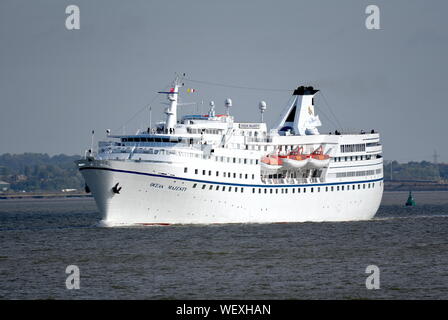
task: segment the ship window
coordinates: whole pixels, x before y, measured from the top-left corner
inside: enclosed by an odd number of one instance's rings
[[[339,191],[340,187],[338,185],[337,187],[337,191]]]
[[[184,169],[184,173],[187,173],[188,170],[186,166]]]
[[[202,173],[204,176],[206,174],[206,170],[203,170]]]
[[[242,179],[242,173],[240,173],[239,176],[240,179]]]
[[[245,174],[245,179],[247,179],[248,178],[248,174]]]
[[[205,189],[206,185],[204,185],[203,184],[202,189]]]
[[[255,179],[255,177],[253,173],[252,175],[252,179]]]
[[[245,157],[243,162],[245,163],[243,164],[247,164],[247,159]]]
[[[270,193],[272,194],[273,193],[273,189],[270,189]]]
[[[344,186],[341,186],[341,190],[344,191]]]
[[[306,193],[306,188],[304,188],[303,191],[303,193]]]
[[[241,193],[243,193],[244,189],[245,188],[241,187]]]
[[[254,189],[253,187],[252,192],[255,193],[255,188]]]
[[[276,194],[278,194],[278,189],[276,189]]]
[[[233,173],[233,178],[236,178],[236,173]]]
[[[301,187],[297,188],[297,193],[300,193],[301,188],[299,188]]]
[[[195,174],[198,174],[198,169],[195,169]]]
[[[310,191],[311,191],[312,194],[314,192],[314,188],[312,186]]]
[[[282,193],[284,193],[284,189],[282,187],[281,192]]]
[[[261,188],[259,188],[259,193],[261,193]]]
[[[225,191],[225,186],[223,186],[222,189],[222,191]]]
[[[295,188],[292,188],[292,193],[295,193]]]
[[[360,189],[360,185],[358,183],[358,191]]]
[[[235,192],[238,192],[238,188],[236,186],[235,188]]]
[[[285,189],[285,193],[288,193],[288,189]]]
[[[334,187],[332,185],[331,187],[331,191],[333,192],[334,191]]]
[[[209,176],[211,176],[211,170],[209,170],[208,174],[209,172]]]
[[[375,184],[373,183],[372,183],[372,187],[373,189]]]
[[[192,188],[196,188],[197,184],[195,183]]]
[[[325,187],[325,191],[328,192],[328,187]]]
[[[216,187],[216,191],[220,190],[219,189],[219,185],[217,186]]]
[[[363,184],[363,189],[365,189],[365,184]]]
[[[355,190],[355,185],[352,185],[352,190]]]
[[[319,188],[318,186],[317,191],[320,192],[320,187]]]
[[[229,190],[227,191],[231,192],[232,188],[233,187],[229,187]]]
[[[233,163],[236,163],[236,158],[233,158]]]
[[[264,193],[266,194],[267,193],[267,189],[264,189]]]
[[[260,160],[256,159],[255,162],[256,165],[258,165],[258,161]]]
[[[210,185],[209,190],[212,190],[213,189],[213,185]]]
[[[219,172],[217,170],[216,172],[216,176],[219,176]]]

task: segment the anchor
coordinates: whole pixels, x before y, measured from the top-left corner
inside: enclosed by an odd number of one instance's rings
[[[119,183],[115,183],[117,184],[113,187],[112,186],[112,191],[117,194],[119,194],[121,189],[122,189],[122,187],[118,187]]]

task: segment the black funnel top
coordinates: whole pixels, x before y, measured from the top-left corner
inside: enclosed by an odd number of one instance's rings
[[[299,86],[296,90],[295,88],[293,95],[314,95],[315,93],[319,91],[319,90],[314,89],[312,86],[307,87],[303,86]]]

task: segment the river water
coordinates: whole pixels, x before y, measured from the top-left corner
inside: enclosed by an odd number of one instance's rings
[[[0,200],[0,299],[448,299],[448,192],[414,192],[417,206],[409,208],[403,206],[408,193],[384,193],[382,204],[374,220],[358,222],[317,223],[198,225],[158,227],[131,227],[109,228],[99,227],[98,222],[101,218],[91,198],[64,199]],[[66,267],[73,264],[79,268],[80,290],[68,290],[66,286]],[[370,264],[378,267],[379,290],[366,289],[367,269]]]

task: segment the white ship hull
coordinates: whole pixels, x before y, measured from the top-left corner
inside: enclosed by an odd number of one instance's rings
[[[103,216],[103,224],[108,226],[140,224],[146,225],[183,224],[248,223],[273,223],[319,221],[342,221],[365,220],[372,218],[380,205],[383,189],[382,178],[353,182],[279,186],[228,184],[144,172],[126,162],[107,161],[108,166],[101,165],[99,160],[91,164],[87,162],[81,171]],[[119,194],[113,193],[112,188],[118,182],[122,188]],[[216,186],[227,187],[225,191],[216,191]],[[345,189],[336,191],[337,186]],[[324,191],[329,190],[333,185],[334,191]],[[226,191],[232,186],[231,192]],[[367,184],[373,186],[367,189]]]

